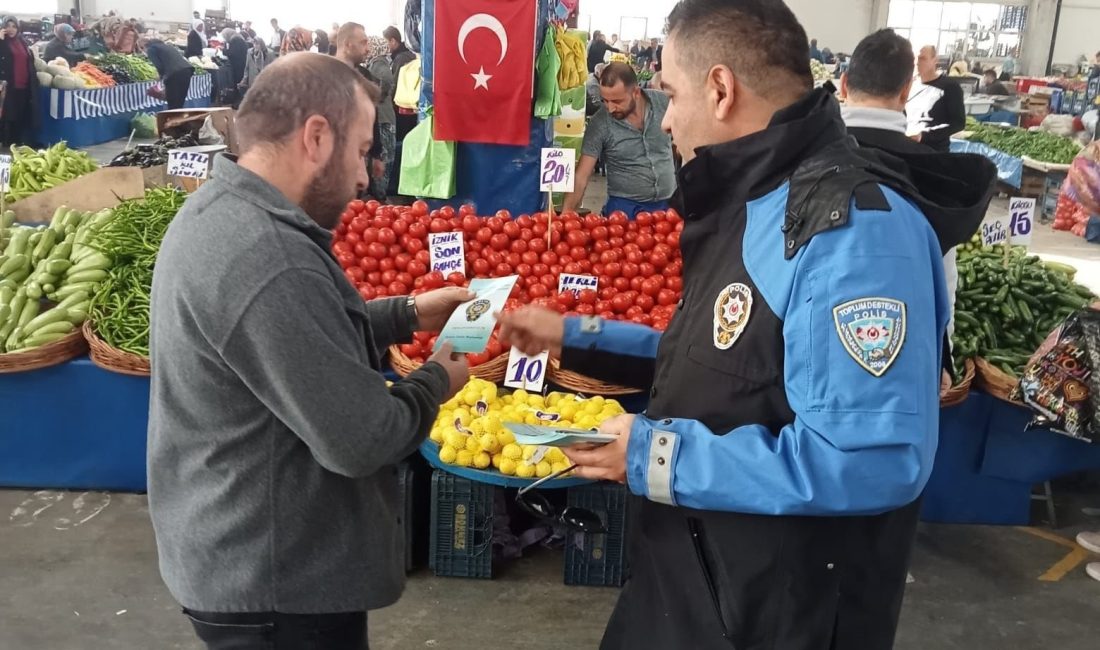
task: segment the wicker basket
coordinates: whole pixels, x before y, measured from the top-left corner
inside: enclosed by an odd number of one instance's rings
[[[69,334],[51,343],[34,348],[0,355],[0,373],[13,373],[29,371],[61,364],[83,355],[89,348],[79,328]]]
[[[575,372],[561,369],[559,359],[551,359],[550,366],[549,381],[569,390],[586,395],[615,396],[620,396],[644,392],[640,389],[632,388],[605,383]]]
[[[976,374],[976,368],[974,362],[969,358],[964,361],[964,375],[960,383],[951,387],[940,396],[940,404],[941,408],[955,406],[965,401],[967,397]]]
[[[146,377],[150,376],[150,362],[149,358],[114,348],[99,337],[90,321],[85,321],[83,328],[83,334],[90,348],[90,357],[94,364],[105,370],[126,375]]]
[[[508,354],[502,354],[481,365],[470,368],[470,375],[494,383],[500,383],[505,377],[507,366]],[[392,345],[389,349],[389,357],[391,365],[395,372],[402,377],[406,376],[421,366],[421,362],[415,361],[401,352],[398,345]]]
[[[990,395],[1007,402],[1018,404],[1018,402],[1011,400],[1009,396],[1019,381],[1018,378],[1009,375],[999,368],[982,358],[975,359],[976,371],[975,385]]]

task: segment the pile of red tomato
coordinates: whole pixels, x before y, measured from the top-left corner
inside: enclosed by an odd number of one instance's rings
[[[447,285],[464,286],[469,282],[461,273],[429,272],[428,233],[464,232],[466,273],[471,277],[500,277],[514,274],[520,276],[506,310],[526,304],[539,304],[566,314],[599,315],[606,319],[627,320],[665,331],[682,290],[679,238],[684,224],[674,210],[639,213],[633,222],[620,211],[605,217],[567,213],[550,220],[544,212],[514,218],[504,209],[489,217],[479,217],[469,204],[456,209],[447,206],[431,212],[423,200],[408,206],[393,206],[356,200],[349,204],[334,235],[333,251],[342,268],[365,300],[418,293]],[[558,293],[559,273],[597,276],[599,289]],[[421,333],[402,350],[408,357],[421,360],[430,354],[432,337]],[[486,360],[507,351],[485,352]],[[471,357],[471,365],[485,361]]]

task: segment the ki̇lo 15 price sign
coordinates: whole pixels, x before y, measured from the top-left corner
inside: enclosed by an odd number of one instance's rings
[[[1011,245],[1030,246],[1036,207],[1036,200],[1032,198],[1011,198],[1009,204],[1009,221],[1010,241]]]

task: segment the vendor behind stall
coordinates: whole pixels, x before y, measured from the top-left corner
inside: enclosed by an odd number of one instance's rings
[[[183,55],[178,47],[166,43],[158,39],[141,39],[139,45],[156,69],[164,86],[166,100],[169,110],[183,108],[194,71],[192,66]]]
[[[32,140],[32,135],[38,119],[38,80],[31,51],[19,32],[19,22],[14,16],[5,16],[0,27],[0,81],[6,82],[7,86],[0,118],[0,144],[6,146],[14,144],[29,144]]]
[[[200,19],[196,19],[192,21],[192,27],[188,35],[187,47],[185,53],[188,58],[193,57],[202,57],[204,53],[204,49],[208,46],[208,38],[205,32],[205,23]]]
[[[60,57],[66,60],[70,66],[74,66],[85,59],[84,55],[75,51],[72,47],[75,31],[71,25],[62,23],[55,26],[53,31],[55,36],[45,47],[43,57],[48,62]]]

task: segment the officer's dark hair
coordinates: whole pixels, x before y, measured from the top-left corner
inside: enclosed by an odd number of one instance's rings
[[[631,66],[625,63],[619,62],[613,62],[606,65],[600,75],[599,82],[602,87],[612,88],[621,82],[628,91],[638,85],[638,80],[637,75]]]
[[[705,72],[716,65],[725,65],[742,82],[760,96],[775,100],[792,101],[814,87],[809,61],[809,48],[807,34],[787,5],[780,0],[681,0],[669,14],[666,30],[669,38],[677,41],[678,59],[682,65]]]
[[[847,73],[847,85],[850,93],[876,97],[885,97],[897,95],[912,80],[914,69],[914,54],[911,43],[890,29],[882,29],[864,38],[857,46],[852,54]]]
[[[402,37],[401,33],[399,29],[393,26],[388,26],[383,32],[383,37],[388,40],[392,40],[402,43]]]

